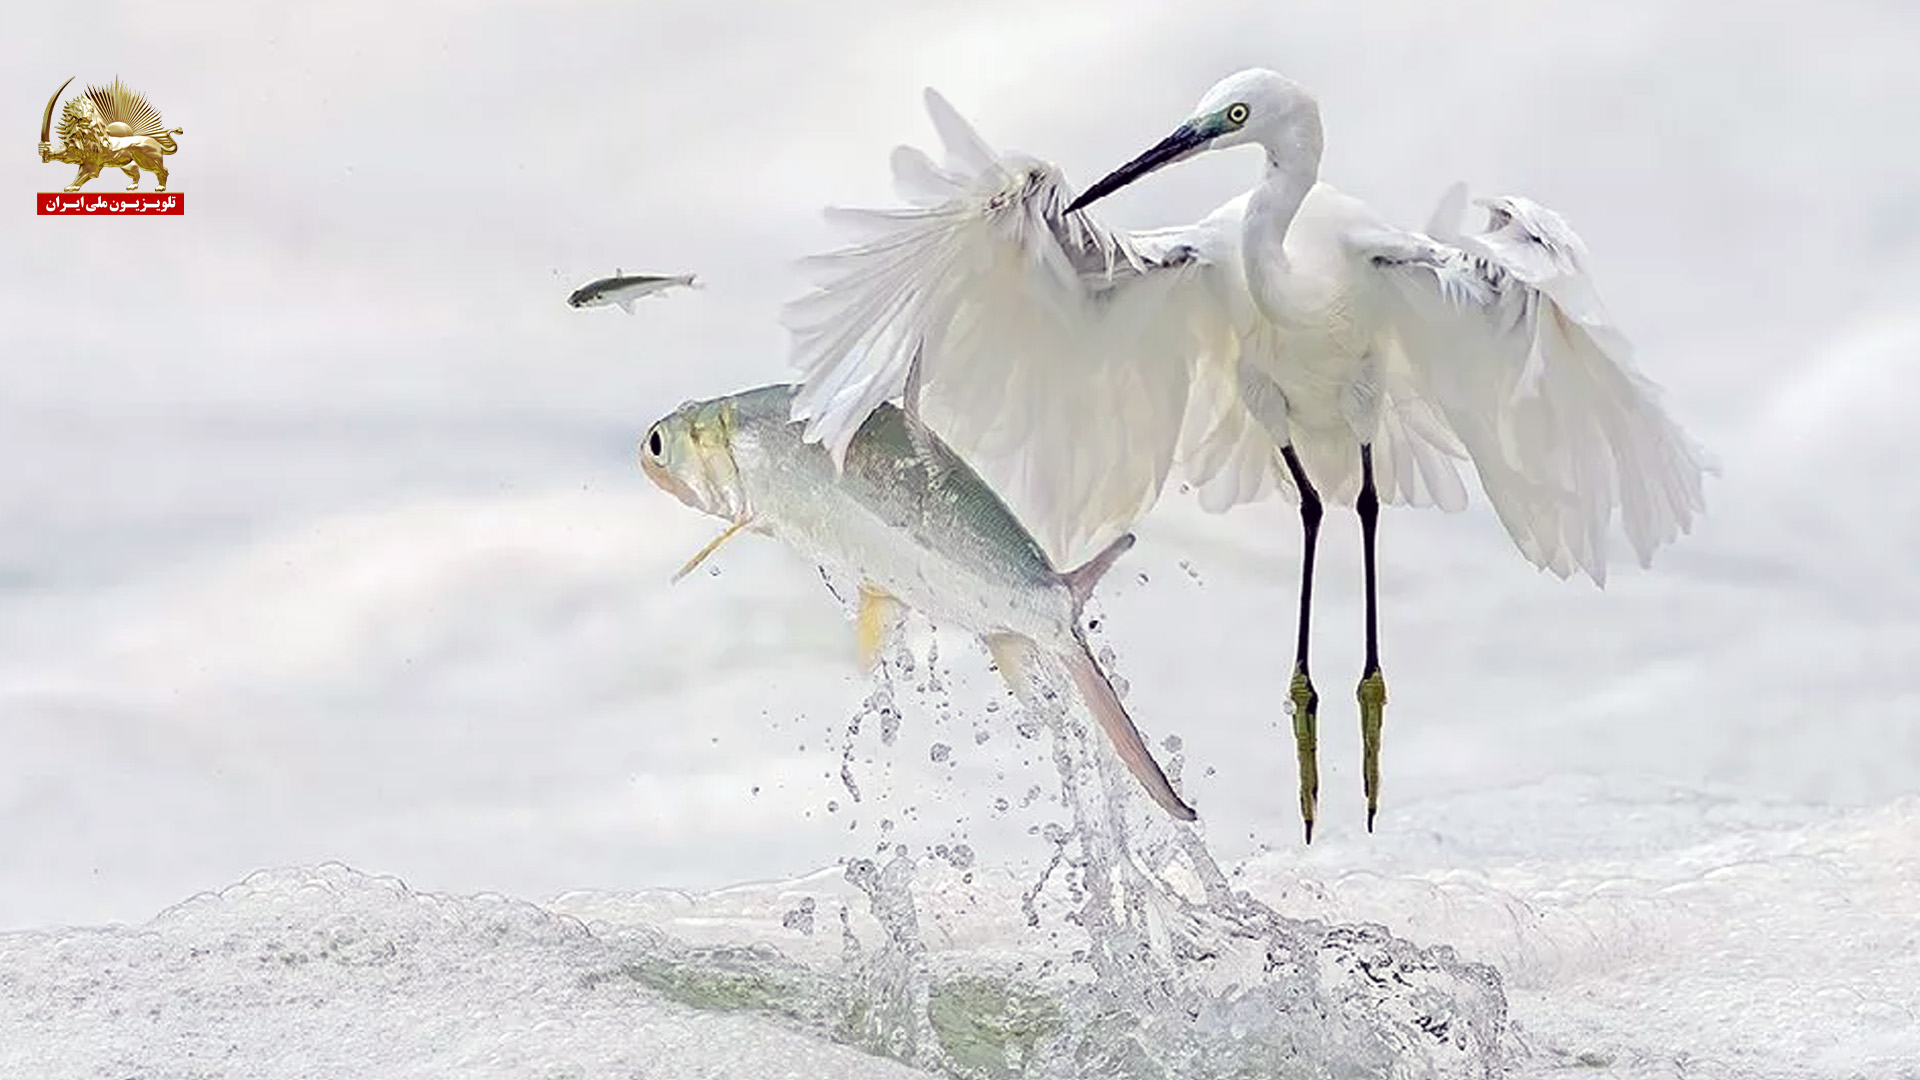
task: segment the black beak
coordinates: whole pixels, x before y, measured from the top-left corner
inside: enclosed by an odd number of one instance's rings
[[[1073,213],[1148,174],[1164,166],[1187,158],[1205,147],[1213,137],[1204,134],[1192,123],[1187,123],[1147,151],[1104,177],[1078,196],[1066,209],[1066,213]]]

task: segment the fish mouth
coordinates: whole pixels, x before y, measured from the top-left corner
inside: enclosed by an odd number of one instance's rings
[[[677,498],[684,504],[701,512],[712,513],[712,509],[704,504],[691,487],[677,477],[666,467],[648,456],[643,452],[641,456],[641,465],[643,473],[658,487]]]
[[[1065,212],[1073,213],[1147,175],[1165,166],[1186,159],[1206,148],[1213,138],[1193,122],[1188,122],[1145,152],[1096,182],[1069,204]]]

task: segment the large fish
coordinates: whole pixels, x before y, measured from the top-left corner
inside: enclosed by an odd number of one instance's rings
[[[1061,573],[995,492],[930,430],[892,404],[881,405],[858,430],[838,471],[826,447],[802,439],[803,424],[789,421],[795,387],[776,384],[722,398],[685,404],[650,428],[639,449],[643,470],[653,482],[691,507],[728,520],[732,525],[681,568],[683,576],[728,538],[745,529],[775,536],[808,558],[861,582],[857,623],[862,664],[870,667],[887,632],[905,607],[980,636],[1016,695],[1030,694],[1024,668],[1036,649],[1062,664],[1120,757],[1160,806],[1182,821],[1197,815],[1173,790],[1088,647],[1079,622],[1083,606],[1099,579],[1134,541],[1123,535],[1082,567]]]

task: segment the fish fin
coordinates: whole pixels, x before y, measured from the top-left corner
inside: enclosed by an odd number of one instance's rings
[[[1021,635],[1010,633],[989,634],[982,639],[1003,679],[1016,698],[1024,704],[1033,704],[1035,697],[1029,672],[1033,654],[1031,641]]]
[[[752,524],[752,518],[743,518],[733,524],[694,554],[673,576],[672,581],[677,582],[689,574],[723,544],[735,535]]]
[[[1076,614],[1085,604],[1096,586],[1118,558],[1126,553],[1135,543],[1135,536],[1129,532],[1117,538],[1089,560],[1077,568],[1061,573],[1060,577],[1072,594]]]
[[[921,351],[917,349],[909,366],[902,397],[901,407],[910,443],[925,469],[930,486],[938,484],[943,478],[946,470],[937,452],[938,443],[931,429],[923,420],[919,406],[923,384]]]
[[[1062,654],[1061,658],[1089,710],[1098,721],[1117,754],[1156,802],[1172,816],[1183,821],[1194,821],[1198,814],[1181,799],[1143,741],[1106,676],[1081,639],[1078,650]]]
[[[613,297],[615,303],[623,310],[629,314],[634,314],[633,302],[630,297],[623,296]]]
[[[906,420],[909,443],[925,471],[929,488],[937,487],[944,479],[948,470],[937,452],[937,445],[933,440],[931,430],[911,415]]]
[[[893,627],[905,610],[905,605],[889,594],[869,584],[864,583],[858,588],[857,639],[859,661],[862,672],[871,672]]]
[[[902,409],[912,424],[917,425],[921,423],[919,408],[923,387],[923,366],[922,362],[923,346],[916,348],[915,354],[909,364],[904,384],[902,399]]]

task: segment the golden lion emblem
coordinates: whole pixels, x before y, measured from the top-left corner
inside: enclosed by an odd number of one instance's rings
[[[107,167],[120,168],[131,180],[127,190],[138,190],[142,168],[154,173],[159,191],[166,190],[168,172],[163,158],[178,151],[173,135],[183,134],[183,128],[165,129],[158,113],[142,95],[129,89],[117,77],[110,87],[89,86],[85,93],[68,100],[62,113],[59,135],[63,145],[56,151],[49,141],[54,105],[72,77],[49,99],[44,115],[39,152],[43,162],[60,161],[78,166],[78,173],[65,191],[76,191]]]

